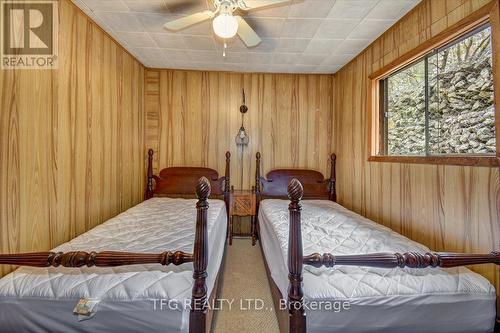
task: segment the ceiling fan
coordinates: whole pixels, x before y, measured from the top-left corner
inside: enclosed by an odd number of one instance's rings
[[[205,21],[209,19],[213,19],[212,26],[216,35],[224,39],[232,38],[237,34],[247,47],[252,47],[258,45],[262,40],[244,19],[238,15],[232,15],[236,11],[247,11],[255,9],[259,9],[263,7],[272,6],[291,1],[289,0],[213,0],[214,10],[207,10],[200,12],[175,20],[165,23],[164,28],[173,31],[177,31],[198,23]]]

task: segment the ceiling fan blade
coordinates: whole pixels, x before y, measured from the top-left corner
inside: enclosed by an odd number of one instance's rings
[[[202,12],[197,13],[175,20],[166,23],[163,27],[169,30],[176,31],[186,28],[190,26],[212,18],[215,14],[211,11],[207,10]]]
[[[242,5],[240,4],[239,8],[243,10],[251,10],[269,6],[272,6],[288,2],[292,2],[289,0],[244,0]]]
[[[241,39],[245,44],[248,47],[252,47],[258,45],[261,41],[261,39],[245,20],[240,16],[235,16],[238,22],[238,29],[237,33]]]

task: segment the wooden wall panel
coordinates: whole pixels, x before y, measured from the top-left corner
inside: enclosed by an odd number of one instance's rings
[[[333,77],[328,75],[247,74],[171,70],[146,70],[145,79],[146,142],[144,148],[152,148],[156,151],[154,167],[156,172],[163,167],[194,165],[215,168],[223,175],[226,149],[232,152],[232,184],[237,188],[250,189],[254,182],[256,151],[262,152],[263,174],[276,167],[304,167],[318,170],[327,175],[332,142],[331,130],[333,111]],[[242,91],[244,87],[249,111],[245,116],[245,127],[248,131],[251,143],[241,152],[236,148],[235,137],[241,123],[239,108],[242,102]]]
[[[367,162],[367,136],[366,129],[368,76],[372,73],[465,17],[489,2],[485,0],[474,0],[438,1],[424,0],[416,8],[380,37],[362,53],[341,70],[335,74],[335,100],[334,145],[338,158],[337,170],[339,202],[349,208],[389,227],[398,232],[435,250],[481,252],[500,249],[500,181],[498,168],[446,166]],[[473,268],[490,279],[500,292],[500,269],[491,265]]]
[[[59,49],[59,70],[0,70],[0,253],[27,251],[47,250],[76,236],[141,201],[144,188],[143,77],[144,67],[67,0],[60,2]],[[5,273],[11,268],[2,266],[0,272]]]

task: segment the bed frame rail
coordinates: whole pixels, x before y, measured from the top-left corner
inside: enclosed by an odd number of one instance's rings
[[[303,265],[311,265],[315,267],[332,267],[342,265],[385,268],[407,267],[414,268],[439,267],[455,267],[467,265],[485,264],[492,263],[500,266],[500,252],[495,251],[487,254],[443,253],[418,253],[414,252],[404,253],[379,253],[355,255],[335,255],[328,253],[323,254],[315,253],[307,256],[303,256],[301,228],[301,200],[305,191],[300,181],[294,178],[289,182],[287,190],[290,201],[289,208],[289,232],[288,255],[289,279],[288,304],[290,329],[291,333],[301,333],[306,332],[306,318],[304,310],[302,284],[302,273]]]
[[[71,252],[45,252],[12,254],[0,254],[0,264],[39,267],[56,267],[60,266],[67,267],[81,267],[85,266],[90,267],[94,266],[99,267],[109,267],[140,264],[156,264],[167,265],[171,264],[178,265],[193,261],[193,255],[180,251],[167,251],[159,254],[151,253],[138,253],[113,251],[95,252],[73,251]]]
[[[197,183],[195,192],[198,199],[196,204],[197,214],[195,231],[194,254],[177,251],[168,251],[160,253],[137,253],[113,251],[95,252],[76,251],[70,252],[43,252],[8,254],[0,254],[0,264],[40,267],[60,266],[69,267],[81,267],[85,266],[110,267],[139,264],[145,264],[180,265],[186,263],[193,262],[193,274],[194,282],[192,293],[189,330],[191,333],[206,332],[207,310],[207,288],[206,284],[208,257],[208,233],[207,229],[208,213],[208,200],[211,190],[210,181],[205,177],[201,177]]]
[[[378,253],[358,255],[335,255],[328,253],[321,254],[317,253],[305,256],[303,259],[304,264],[313,266],[317,268],[322,267],[332,267],[341,265],[346,266],[358,266],[384,268],[394,268],[398,267],[403,268],[420,268],[435,267],[448,268],[469,265],[492,263],[500,265],[500,252],[493,252],[486,254],[448,253],[438,253],[428,252],[424,254],[415,252],[399,253]]]

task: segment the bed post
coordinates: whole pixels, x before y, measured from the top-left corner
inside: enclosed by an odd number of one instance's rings
[[[256,160],[255,181],[255,187],[254,187],[256,198],[256,210],[257,216],[255,217],[256,219],[257,231],[258,237],[260,237],[260,231],[259,226],[258,215],[260,199],[261,187],[261,183],[260,178],[261,180],[260,173],[260,162],[261,156],[260,152],[256,152]]]
[[[261,156],[260,152],[257,152],[256,155],[256,161],[255,180],[255,191],[257,194],[257,195],[259,194],[261,190],[260,175],[260,162]]]
[[[193,266],[194,270],[193,274],[194,282],[192,293],[189,328],[189,333],[202,333],[206,332],[207,300],[207,291],[206,280],[207,276],[208,248],[207,215],[208,207],[207,197],[209,197],[211,189],[209,180],[205,177],[201,177],[198,182],[196,188],[196,193],[198,200],[196,205],[197,211]]]
[[[226,206],[226,210],[228,218],[229,218],[229,214],[230,196],[231,187],[230,186],[230,160],[231,154],[228,150],[225,155],[226,157],[224,184],[224,199]]]
[[[302,333],[306,332],[306,319],[303,304],[302,275],[303,259],[303,255],[301,229],[301,205],[300,200],[303,195],[303,189],[302,184],[295,178],[290,181],[288,188],[288,195],[290,200],[289,209],[289,231],[288,254],[289,281],[288,298],[289,320],[289,333]]]
[[[153,165],[152,167],[153,159],[153,155],[154,153],[152,149],[148,149],[148,156],[147,177],[147,182],[146,189],[144,197],[144,200],[147,200],[153,197],[154,190],[153,189]]]
[[[330,157],[330,168],[329,189],[329,200],[336,202],[337,201],[336,186],[336,154],[332,153]]]

